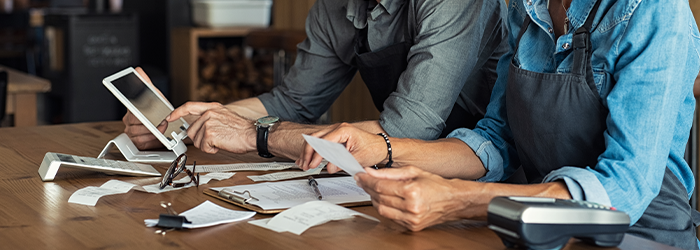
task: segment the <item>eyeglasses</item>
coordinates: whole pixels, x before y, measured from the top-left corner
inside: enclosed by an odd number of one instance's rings
[[[186,168],[187,156],[183,153],[176,158],[172,163],[164,175],[162,180],[160,184],[160,189],[163,189],[167,186],[172,186],[176,188],[178,187],[182,187],[190,183],[194,182],[198,188],[199,182],[199,173],[194,174],[196,165],[196,160],[193,165],[192,171]],[[173,179],[183,171],[190,177],[190,181],[185,183],[173,183]]]

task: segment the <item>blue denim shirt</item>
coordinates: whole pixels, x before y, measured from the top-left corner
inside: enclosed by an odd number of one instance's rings
[[[564,180],[574,199],[591,201],[613,206],[631,215],[631,224],[636,223],[652,200],[659,193],[666,166],[674,173],[686,188],[689,198],[694,188],[694,179],[691,170],[683,157],[692,124],[695,102],[692,90],[694,79],[700,68],[700,36],[687,0],[603,0],[594,18],[591,40],[593,47],[592,64],[594,79],[604,105],[610,111],[606,121],[607,129],[604,134],[606,150],[600,155],[596,166],[579,167],[565,166],[548,174],[543,182]],[[506,114],[505,94],[510,62],[513,58],[521,68],[531,71],[551,73],[570,73],[574,53],[570,53],[573,32],[583,24],[596,1],[574,0],[568,12],[571,29],[557,40],[551,31],[552,23],[547,7],[547,0],[511,0],[508,19],[510,52],[502,57],[497,68],[498,77],[486,115],[474,130],[460,129],[454,131],[448,136],[461,139],[477,153],[487,170],[487,174],[478,181],[502,181],[520,166]],[[533,21],[522,37],[517,55],[512,54],[525,16],[529,15]]]

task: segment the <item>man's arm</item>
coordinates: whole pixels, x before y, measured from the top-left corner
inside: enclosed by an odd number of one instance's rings
[[[478,179],[486,174],[486,170],[480,159],[468,145],[460,140],[455,138],[440,139],[435,141],[425,141],[417,139],[391,137],[390,142],[392,149],[392,158],[395,166],[416,166],[424,170],[447,178]],[[367,167],[380,163],[386,163],[388,159],[388,147],[383,137],[363,130],[348,124],[340,124],[322,135],[311,134],[330,141],[344,144],[362,166]],[[307,145],[304,149],[304,153],[297,162],[299,166],[305,169],[316,167],[321,162],[322,157],[314,152],[313,148]],[[329,171],[336,170],[329,167]]]
[[[241,116],[254,120],[258,118],[263,117],[268,115],[268,113],[261,101],[256,97],[248,98],[233,102],[225,105],[225,107]]]

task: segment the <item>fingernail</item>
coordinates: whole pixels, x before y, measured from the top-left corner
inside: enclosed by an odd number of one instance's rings
[[[355,175],[354,178],[356,181],[359,181],[359,176],[357,175]]]
[[[170,120],[170,116],[171,117],[169,114],[166,118],[166,120]]]

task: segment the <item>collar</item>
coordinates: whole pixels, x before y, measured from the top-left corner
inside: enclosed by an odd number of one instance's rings
[[[376,1],[374,0],[348,0],[346,7],[346,18],[354,24],[355,28],[360,29],[364,29],[367,25],[367,11],[368,1]],[[372,11],[368,12],[373,20],[382,14],[385,13],[392,15],[396,14],[400,9],[404,1],[398,0],[381,0]]]
[[[595,4],[596,0],[590,1],[572,1],[571,5],[568,10],[570,22],[574,30],[580,28],[585,22]],[[522,0],[523,5],[531,17],[534,22],[544,22],[551,26],[552,22],[547,6],[550,0]],[[595,27],[597,23],[593,22],[593,27]],[[597,13],[593,13],[594,16]]]

